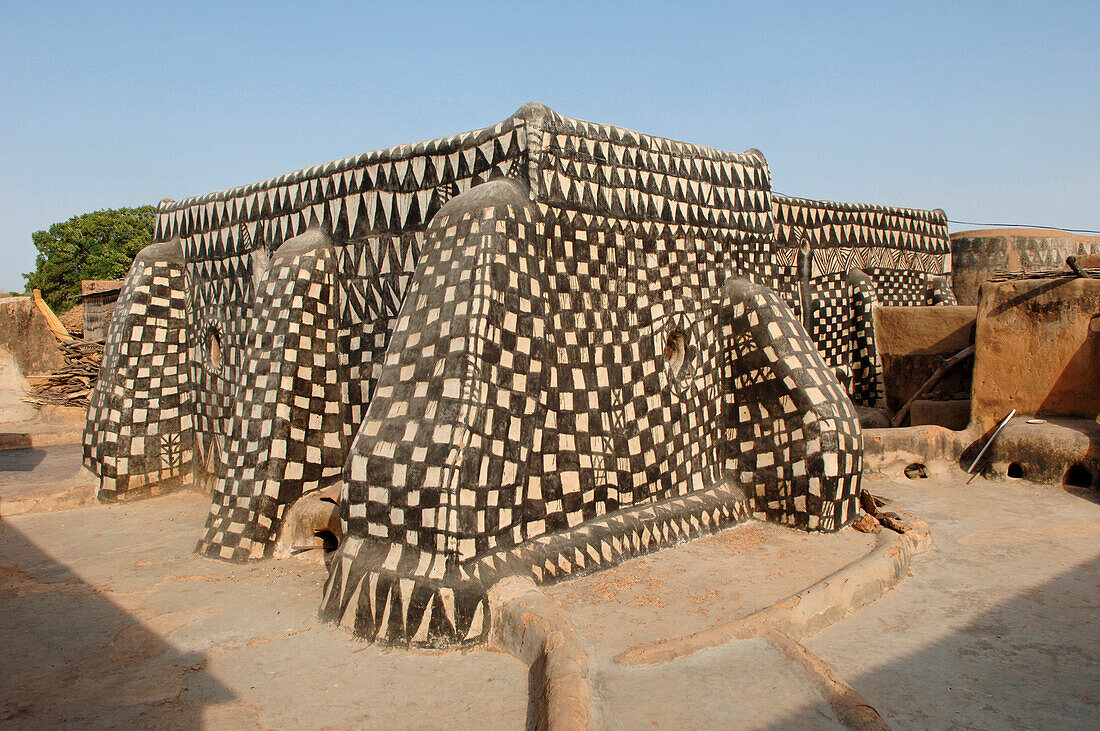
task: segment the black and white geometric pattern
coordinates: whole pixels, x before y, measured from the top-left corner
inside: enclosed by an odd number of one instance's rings
[[[732,270],[708,272],[692,251],[686,255],[673,237],[650,238],[652,268],[645,267],[646,238],[609,234],[597,218],[588,219],[590,229],[578,229],[569,216],[547,220],[553,209],[532,205],[524,186],[503,181],[493,184],[504,205],[440,213],[431,228],[418,272],[396,329],[378,385],[348,460],[346,514],[350,534],[400,543],[424,552],[424,576],[442,576],[447,566],[499,548],[517,546],[530,538],[564,530],[628,506],[679,496],[715,483],[720,477],[719,434],[705,427],[719,417],[720,347],[700,310],[708,285],[724,280]],[[673,373],[664,368],[664,342],[673,329],[687,335],[688,360]],[[717,251],[706,263],[712,267],[731,267]]]
[[[156,232],[157,239],[180,238],[184,274],[172,282],[188,300],[182,337],[186,345],[193,404],[192,441],[198,451],[193,470],[205,479],[214,482],[224,467],[226,434],[243,433],[244,425],[234,423],[243,369],[265,355],[252,353],[257,287],[282,243],[316,226],[334,240],[337,356],[340,362],[341,413],[347,416],[342,430],[353,435],[370,400],[395,319],[418,261],[425,226],[447,200],[481,183],[519,171],[526,175],[528,137],[522,116],[515,116],[493,127],[432,141],[370,153],[289,174],[264,182],[176,202],[164,201],[158,209]],[[210,368],[209,346],[213,333],[218,337],[221,364]],[[87,458],[90,467],[116,460],[114,443],[101,458]],[[245,556],[235,543],[240,527],[227,533],[235,561]],[[285,404],[294,394],[279,392],[270,397]],[[273,510],[238,507],[254,517]],[[103,372],[115,370],[115,362],[108,353]],[[204,546],[203,552],[220,555],[224,552]],[[270,536],[270,530],[258,526],[258,535]],[[253,546],[246,553],[257,556],[263,551]]]
[[[234,562],[263,557],[275,538],[275,531],[286,507],[304,494],[338,481],[352,434],[342,396],[346,380],[338,353],[337,286],[339,270],[330,238],[321,230],[312,230],[283,244],[270,261],[270,267],[258,283],[245,359],[239,370],[239,380],[233,390],[235,399],[214,484],[211,511],[198,553]]]
[[[849,391],[855,403],[870,406],[882,406],[885,402],[885,385],[881,357],[875,343],[874,320],[874,308],[878,305],[876,284],[868,275],[860,270],[852,270],[847,278],[850,288],[851,319],[854,324],[852,336],[852,383]]]
[[[284,242],[316,226],[333,240],[337,265],[339,359],[347,379],[340,384],[351,431],[357,427],[370,400],[392,328],[418,260],[427,223],[448,199],[484,182],[527,168],[527,135],[522,117],[515,116],[493,127],[441,139],[364,154],[222,192],[160,204],[155,227],[158,239],[180,236],[193,289],[194,311],[188,321],[192,363],[202,363],[201,345],[212,328],[221,332],[223,368],[213,374],[192,366],[200,381],[196,439],[206,447],[203,464],[215,476],[224,434],[228,434],[241,367],[251,357],[248,352],[258,273]]]
[[[856,513],[862,464],[862,436],[854,407],[836,377],[789,308],[771,290],[743,279],[730,279],[723,288],[725,303],[719,316],[724,340],[729,343],[725,366],[727,384],[724,395],[728,416],[725,421],[730,467],[742,485],[752,486],[754,511],[770,520],[813,530],[832,531],[847,525]]]
[[[721,429],[727,343],[718,331],[722,284],[740,272],[755,272],[765,250],[770,205],[764,161],[753,155],[734,156],[550,115],[542,117],[546,147],[534,192],[515,182],[498,181],[450,202],[433,221],[373,396],[349,456],[344,507],[348,536],[336,558],[351,583],[331,581],[322,613],[378,636],[386,632],[376,609],[350,599],[359,582],[392,573],[411,582],[411,592],[443,587],[475,597],[468,585],[501,574],[477,572],[483,560],[547,580],[566,570],[581,549],[571,542],[554,558],[527,564],[527,552],[544,540],[639,507],[668,505],[724,484],[730,443]],[[720,514],[741,517],[749,511],[740,489],[723,493],[736,503],[715,505]],[[849,519],[830,502],[816,527],[833,530]],[[602,565],[610,561],[594,550],[579,565]],[[652,527],[640,526],[638,536],[646,547]],[[803,502],[801,525],[810,525]],[[385,554],[389,569],[376,563]]]
[[[191,483],[195,450],[193,439],[193,396],[188,370],[186,328],[188,307],[187,282],[178,240],[146,247],[136,258],[123,285],[105,345],[104,366],[91,395],[83,441],[84,463],[101,479],[96,495],[105,502],[148,496]]]
[[[427,645],[475,641],[489,630],[486,587],[506,574],[524,573],[544,582],[609,564],[757,514],[814,530],[836,530],[853,519],[861,453],[860,431],[842,383],[863,389],[875,356],[868,316],[874,300],[937,295],[922,275],[944,273],[938,214],[773,199],[769,171],[760,152],[730,153],[567,118],[533,103],[498,125],[462,135],[366,154],[220,193],[160,205],[157,240],[179,239],[170,285],[181,409],[178,430],[186,471],[213,483],[211,511],[199,553],[242,562],[266,556],[288,505],[303,494],[342,479],[344,538],[332,563],[320,613],[374,640]],[[145,354],[166,354],[137,303],[156,273],[136,262],[118,306],[129,314],[105,357],[86,454],[121,496],[134,476],[131,448],[106,439],[128,420],[151,424],[164,417],[131,407],[146,385],[123,374]],[[881,273],[866,292],[846,275],[853,267]]]
[[[935,276],[929,275],[927,278],[927,286],[925,296],[926,304],[935,305],[949,305],[953,306],[958,304],[956,297],[952,288],[949,276]]]
[[[712,532],[746,519],[752,510],[741,489],[725,480],[711,488],[656,503],[627,508],[586,522],[572,529],[533,538],[516,547],[489,552],[451,568],[444,577],[425,576],[422,566],[431,556],[405,546],[351,536],[346,539],[326,581],[320,612],[321,618],[342,625],[366,639],[382,643],[433,647],[482,641],[491,625],[486,589],[505,576],[525,575],[540,583],[549,583],[611,566],[626,560]]]
[[[944,257],[950,254],[950,243],[947,238],[946,214],[941,210],[928,210],[802,199],[777,194],[773,198],[777,245],[781,247],[796,247],[806,240],[815,253],[813,277],[828,273],[873,267],[889,269],[944,273],[947,261]]]
[[[856,403],[869,406],[880,405],[885,395],[874,339],[873,305],[912,306],[955,303],[949,284],[950,245],[944,212],[820,201],[774,195],[776,282],[763,282],[777,291],[805,326],[827,362],[841,377],[850,378],[848,392]],[[850,280],[850,272],[864,272],[873,291],[859,291]]]

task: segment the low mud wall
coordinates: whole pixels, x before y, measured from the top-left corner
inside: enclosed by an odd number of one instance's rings
[[[23,375],[35,375],[53,372],[65,367],[65,360],[55,338],[44,317],[35,307],[30,297],[11,297],[0,299],[0,347],[10,352]]]

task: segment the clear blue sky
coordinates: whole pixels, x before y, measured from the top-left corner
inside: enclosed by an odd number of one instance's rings
[[[766,153],[776,191],[810,197],[941,208],[953,219],[1100,229],[1100,2],[1074,3],[690,3],[456,2],[442,3],[66,3],[0,0],[0,288],[20,289],[35,260],[30,233],[80,213],[211,192],[357,153],[491,125],[533,99],[564,114],[731,150],[756,147]]]

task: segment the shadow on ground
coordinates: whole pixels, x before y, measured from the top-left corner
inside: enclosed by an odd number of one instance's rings
[[[18,448],[5,451],[0,460],[0,480],[7,481],[22,479],[21,473],[32,472],[46,457],[47,453],[46,449],[32,448]]]
[[[201,653],[178,651],[145,626],[142,620],[125,611],[44,552],[9,522],[0,520],[0,557],[19,556],[19,566],[0,565],[0,633],[6,639],[0,661],[0,723],[6,728],[47,728],[70,724],[82,728],[196,728],[202,725],[203,707],[233,701],[234,695],[205,672],[207,660]]]
[[[994,607],[967,625],[900,659],[846,680],[870,701],[893,728],[1097,728],[1100,724],[1100,642],[1097,631],[1100,558]],[[805,728],[805,712],[776,721],[775,728]],[[1051,602],[1058,601],[1059,616],[1050,616]]]
[[[944,516],[932,525],[939,546],[914,561],[912,574],[896,591],[806,642],[878,710],[887,723],[896,728],[1100,728],[1100,585],[1100,527],[1094,494],[1000,486],[974,491],[982,500],[1019,502],[1019,495],[1034,495],[1033,508],[1051,507],[1047,514],[1014,515],[1011,522],[976,505],[973,515]],[[778,721],[774,727],[785,727],[803,720],[799,715]]]
[[[66,722],[77,727],[146,728],[522,728],[529,715],[528,668],[512,656],[479,648],[440,651],[388,648],[363,642],[315,617],[325,569],[294,560],[233,564],[199,558],[192,553],[195,537],[210,507],[207,496],[182,492],[142,501],[4,518],[0,535],[0,726],[51,728]]]

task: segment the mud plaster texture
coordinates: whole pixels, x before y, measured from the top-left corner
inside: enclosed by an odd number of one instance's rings
[[[536,103],[491,128],[334,162],[249,186],[159,206],[156,239],[136,260],[121,290],[89,410],[84,462],[101,480],[98,496],[104,503],[150,496],[211,479],[211,510],[196,550],[206,556],[239,563],[268,557],[290,504],[339,483],[341,537],[322,598],[322,616],[382,644],[478,643],[489,630],[485,590],[501,577],[525,572],[541,582],[611,564],[758,515],[811,530],[838,531],[854,519],[860,459],[859,425],[846,384],[877,402],[879,389],[870,310],[874,301],[913,305],[945,300],[946,219],[943,212],[773,198],[767,164],[760,152],[728,153],[563,117]],[[786,242],[805,237],[811,247],[797,271],[829,280],[819,291],[799,279],[800,320],[789,307],[791,251],[773,236],[781,220]],[[873,269],[849,284],[846,276],[857,264]]]
[[[81,446],[75,444],[42,447],[0,450],[0,517],[86,506],[95,503],[94,493],[97,482],[92,475],[81,467]]]
[[[977,307],[971,306],[940,306],[936,307],[876,307],[874,313],[876,342],[882,361],[886,392],[887,406],[892,413],[896,413],[946,359],[973,343]],[[937,387],[936,391],[969,390],[971,362],[963,364]]]
[[[44,317],[35,307],[30,297],[11,297],[0,299],[0,346],[13,354],[23,375],[32,375],[48,373],[65,367],[65,361],[60,348]]]
[[[38,415],[38,410],[23,400],[28,394],[29,387],[10,351],[0,347],[0,424],[8,424],[24,422],[35,419]]]
[[[1033,414],[1043,417],[1069,416],[1095,420],[1100,413],[1100,292],[1100,280],[1068,277],[1064,279],[1020,280],[985,285],[978,313],[971,417],[984,429],[992,427],[1014,407],[1020,415]]]
[[[382,643],[478,642],[486,632],[485,589],[499,577],[525,571],[538,581],[613,563],[744,519],[750,513],[828,533],[852,522],[859,471],[859,424],[850,401],[879,404],[881,385],[870,312],[874,303],[914,305],[949,302],[945,212],[773,196],[767,164],[760,151],[725,152],[565,117],[531,103],[494,127],[315,166],[259,183],[159,206],[155,243],[138,256],[122,288],[89,412],[84,454],[105,503],[151,496],[211,477],[211,511],[197,549],[205,555],[239,563],[268,556],[286,510],[296,499],[342,482],[341,539],[322,601],[324,616]]]
[[[966,487],[957,471],[941,477],[900,481],[868,479],[865,487],[922,516],[933,526],[934,547],[912,560],[911,576],[882,598],[803,642],[864,696],[893,728],[1095,728],[1100,722],[1097,690],[1100,686],[1100,634],[1089,630],[1100,622],[1100,549],[1100,505],[1095,491],[1075,491],[982,479]]]
[[[68,723],[95,728],[119,726],[281,728],[319,727],[518,728],[532,722],[530,670],[509,655],[482,649],[437,651],[382,650],[315,621],[313,595],[325,573],[322,567],[287,560],[236,567],[190,555],[187,526],[203,510],[204,496],[181,492],[144,502],[7,518],[0,532],[0,641],[13,650],[0,661],[7,684],[0,692],[0,721],[13,728],[38,728]],[[620,667],[604,652],[597,657],[597,696],[593,710],[598,728],[618,728],[643,719],[665,723],[688,708],[692,723],[719,721],[764,725],[778,714],[835,728],[834,716],[810,677],[768,643],[740,641],[659,666]],[[702,626],[719,622],[727,613],[762,604],[821,577],[815,572],[784,572],[781,565],[809,543],[806,534],[781,526],[751,523],[747,532],[737,528],[706,542],[721,546],[729,583],[748,586],[740,602],[709,593],[706,572],[680,583],[671,576],[700,552],[694,542],[631,563],[664,579],[670,592],[684,591]],[[625,600],[594,588],[589,627],[647,619],[644,615],[622,616],[621,604],[663,615],[670,630],[679,605],[648,601],[641,606],[627,589]],[[847,544],[832,560],[843,564],[846,554],[861,555],[869,539],[849,529],[823,538],[833,548]],[[723,691],[741,686],[740,701]],[[742,668],[753,668],[753,681],[742,678]],[[764,562],[747,561],[754,550]],[[781,581],[770,584],[778,567]],[[654,615],[648,624],[663,627]],[[654,699],[639,705],[637,696]],[[573,616],[573,606],[559,610]]]
[[[324,568],[291,561],[237,567],[193,556],[193,526],[206,514],[208,497],[181,493],[150,501],[4,519],[0,532],[0,671],[0,723],[6,728],[44,728],[69,724],[84,728],[351,728],[374,727],[465,728],[521,728],[527,721],[527,668],[509,655],[479,649],[467,652],[389,651],[357,641],[315,619],[317,590],[324,578]]]
[[[919,399],[912,402],[909,418],[909,423],[916,426],[925,425],[938,425],[953,430],[963,430],[967,428],[970,418],[970,400],[929,400]]]
[[[811,679],[786,656],[764,639],[734,641],[659,665],[614,666],[598,674],[596,683],[597,705],[594,714],[597,728],[621,729],[686,727],[695,728],[783,728],[844,729]]]
[[[1071,255],[1080,257],[1100,255],[1100,237],[1047,229],[986,229],[982,230],[955,232],[950,237],[952,267],[952,286],[959,305],[978,305],[980,288],[990,275],[999,271],[1032,271],[1041,269],[1064,268],[1066,258]]]
[[[617,655],[641,644],[680,637],[746,615],[797,592],[873,550],[876,537],[847,529],[836,534],[814,535],[787,527],[753,520],[676,547],[628,561],[615,567],[543,589],[560,606],[567,609],[575,627],[600,654]]]
[[[532,721],[530,670],[512,656],[478,649],[441,651],[384,650],[317,623],[315,596],[325,571],[317,566],[282,560],[237,567],[191,555],[193,521],[204,513],[205,497],[180,493],[142,502],[6,518],[0,527],[0,641],[7,650],[0,659],[0,722],[11,728],[152,726],[169,728],[520,727]],[[1099,509],[1095,494],[981,479],[969,487],[945,466],[943,476],[911,481],[868,480],[868,488],[929,519],[936,542],[931,551],[914,559],[910,575],[891,592],[803,642],[875,707],[892,727],[1095,727],[1100,721],[1095,699],[1100,638],[1081,629],[1097,624]],[[581,591],[585,578],[547,588],[574,594],[562,610],[583,630],[632,622],[655,638],[666,616],[692,607],[690,622],[717,624],[736,613],[801,587],[806,564],[842,560],[868,538],[847,530],[812,541],[830,552],[804,550],[808,537],[778,526],[749,523],[705,539],[636,559],[618,568],[621,585]],[[766,641],[737,640],[669,662],[627,666],[615,662],[596,645],[593,655],[592,716],[596,728],[636,728],[639,723],[695,727],[836,728],[840,726],[813,680]],[[683,566],[699,564],[706,543],[710,557],[696,578],[676,576]],[[707,596],[718,570],[730,573],[718,596]]]
[[[37,409],[32,419],[8,424],[0,424],[0,451],[19,449],[34,449],[60,445],[79,445],[83,435],[82,423],[76,426],[70,422],[66,414],[57,412],[67,407],[47,407]],[[83,410],[81,409],[81,422],[83,419]]]
[[[1070,486],[1085,487],[1100,487],[1100,424],[1093,420],[1077,419],[1061,419],[1031,425],[1026,418],[1013,418],[990,449],[986,474],[1045,484],[1062,485],[1069,479]],[[962,456],[967,463],[966,457],[974,452],[972,447]],[[1075,466],[1076,477],[1069,471]]]

